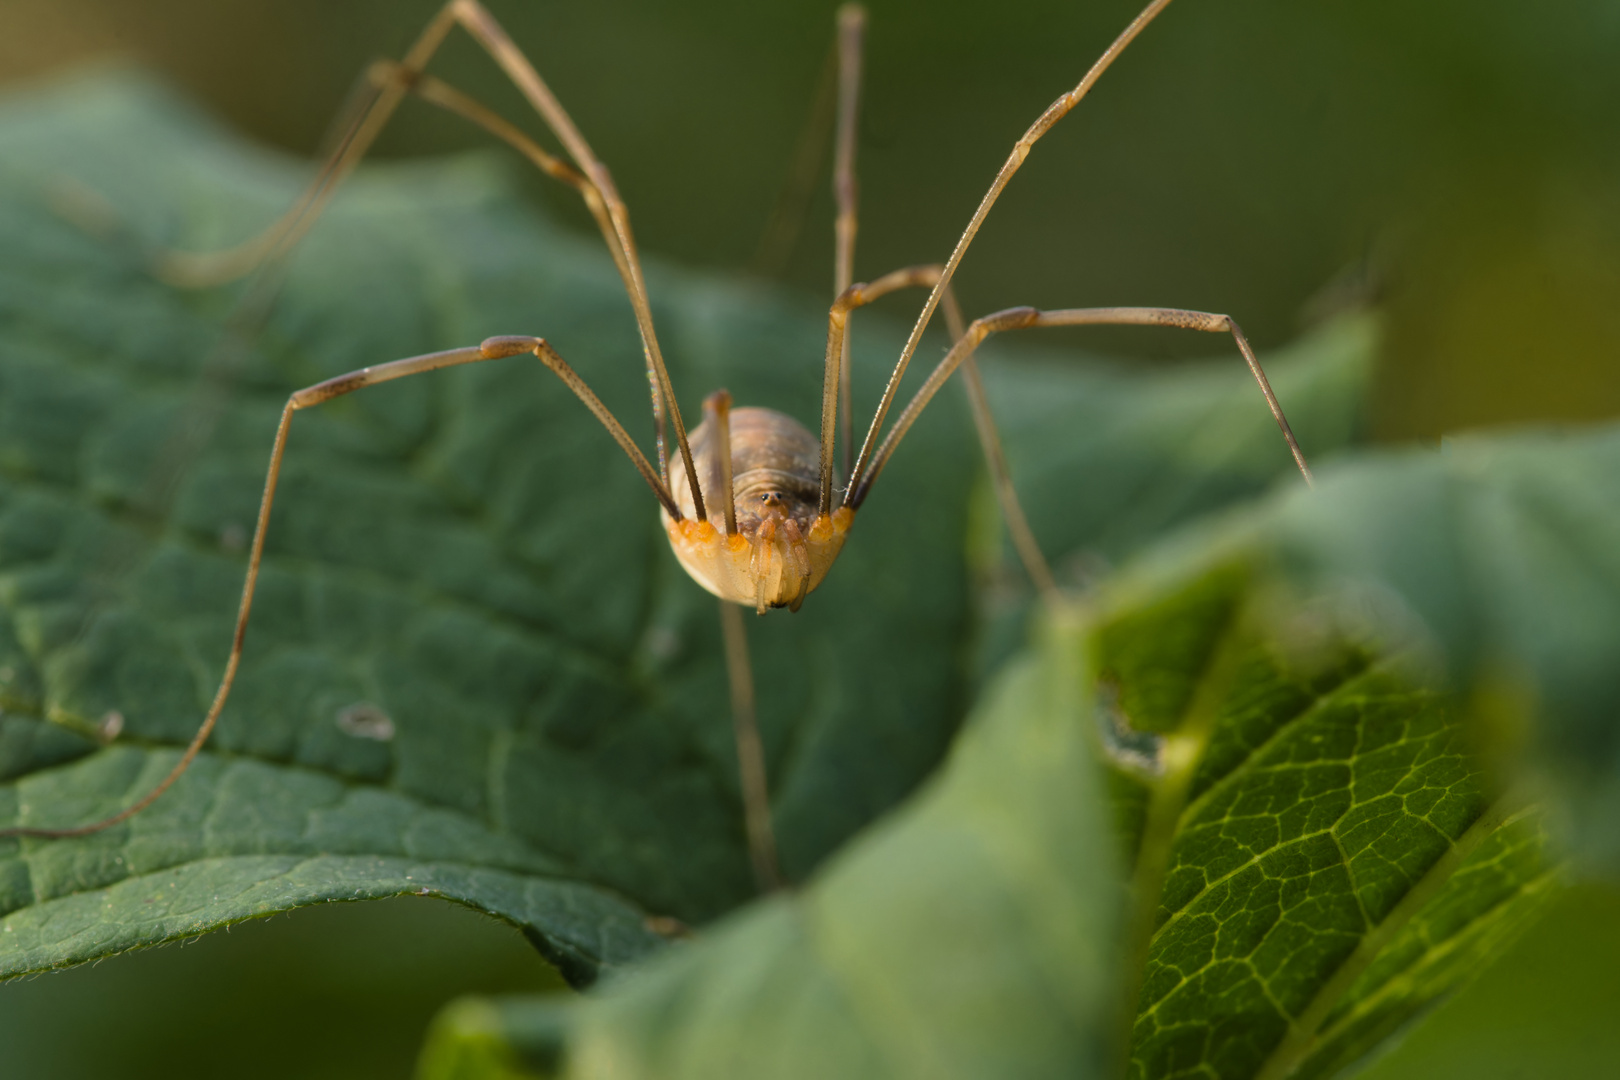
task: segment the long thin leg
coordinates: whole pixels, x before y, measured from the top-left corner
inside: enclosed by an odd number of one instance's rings
[[[766,767],[759,730],[745,627],[739,606],[720,600],[719,605],[725,649],[747,837],[755,878],[762,890],[771,891],[781,887],[769,801]],[[842,294],[851,283],[856,224],[854,165],[856,107],[858,99],[861,39],[865,20],[864,9],[848,3],[838,11],[838,109],[834,188],[839,211],[836,219],[835,294]],[[715,428],[720,491],[728,536],[737,532],[732,481],[728,416],[731,398],[722,390],[705,400],[705,413]],[[841,365],[845,424],[843,437],[847,466],[850,436],[847,420],[850,404],[846,338]],[[824,408],[823,439],[828,452],[832,448],[826,425],[833,419]],[[827,455],[824,451],[823,510],[827,509]]]
[[[1171,0],[1151,0],[1086,73],[1076,87],[1053,102],[1018,140],[974,214],[945,264],[938,283],[931,293],[916,321],[888,382],[849,477],[850,492],[869,485],[868,468],[879,431],[898,391],[900,381],[943,294],[969,246],[998,197],[1025,160],[1034,144],[1082,100],[1102,74],[1134,39],[1168,4]]]
[[[821,514],[830,513],[832,496],[832,451],[829,434],[833,426],[829,411],[837,401],[833,391],[848,350],[848,323],[852,311],[904,287],[935,287],[944,269],[938,265],[901,268],[871,282],[850,286],[835,302],[829,312],[829,337],[823,393],[821,479]],[[1055,579],[1029,527],[1007,467],[998,432],[975,364],[969,355],[965,362],[964,378],[981,444],[1006,523],[1022,562],[1035,585],[1049,595],[1056,589]],[[967,333],[954,294],[947,286],[942,295],[947,327],[955,343]],[[834,357],[841,361],[835,370]]]
[[[824,374],[820,437],[821,441],[819,513],[831,513],[834,485],[834,442],[847,345],[848,323],[853,311],[897,290],[910,287],[935,287],[943,270],[938,264],[908,267],[893,271],[871,282],[851,285],[838,296],[829,310],[829,329]]]
[[[472,122],[514,148],[545,174],[576,189],[596,222],[628,291],[632,279],[627,257],[619,244],[605,205],[594,185],[574,167],[550,154],[514,125],[466,94],[432,76],[418,75],[397,62],[383,60],[375,62],[368,71],[368,79],[378,84],[397,83],[407,86],[415,96]],[[667,462],[663,447],[663,415],[657,381],[653,379],[651,385],[661,475],[667,484]]]
[[[289,252],[315,219],[336,185],[333,169],[355,135],[360,120],[377,105],[379,87],[364,73],[334,119],[317,155],[323,165],[293,205],[262,231],[226,248],[200,251],[161,247],[150,253],[150,270],[168,285],[186,289],[201,289],[219,286],[244,278]]]
[[[764,277],[775,277],[781,272],[794,250],[807,215],[834,126],[839,54],[836,40],[818,76],[811,108],[794,150],[789,170],[762,234],[758,249],[749,267],[751,272]]]
[[[350,97],[333,129],[342,133],[312,182],[283,216],[259,234],[231,248],[215,252],[164,252],[157,261],[157,273],[174,285],[197,287],[221,284],[244,275],[291,250],[315,222],[338,187],[360,161],[390,119],[408,90],[406,84],[380,85],[366,79],[368,87]],[[453,1],[440,10],[430,21],[401,62],[401,67],[420,73],[436,52],[456,22]]]
[[[729,416],[733,398],[726,390],[717,390],[704,400],[704,411],[706,419],[712,423],[716,450],[715,454],[714,483],[720,497],[726,534],[733,537],[738,533],[735,506]]]
[[[754,690],[742,608],[721,599],[719,605],[729,681],[740,782],[744,807],[744,820],[751,861],[756,880],[762,891],[774,891],[782,886],[772,825],[765,758],[756,718]]]
[[[476,0],[450,0],[455,19],[489,52],[564,146],[575,163],[599,192],[630,271],[629,290],[649,368],[649,375],[661,391],[674,426],[699,521],[708,519],[691,453],[686,430],[655,333],[649,301],[626,206],[605,164],[598,158],[538,72],[500,26]],[[660,438],[661,468],[663,452]]]
[[[860,4],[847,2],[838,12],[838,95],[836,147],[833,186],[837,209],[835,224],[835,312],[853,283],[853,258],[858,229],[858,187],[855,165],[866,11]],[[1049,595],[1056,591],[1055,580],[1030,530],[1008,470],[1000,440],[977,367],[969,357],[964,376],[975,424],[1008,529],[1028,573],[1039,589]],[[965,333],[961,311],[945,277],[945,267],[935,266],[897,271],[851,295],[841,310],[845,313],[896,288],[916,286],[936,287],[943,302],[953,343]],[[853,483],[852,381],[847,323],[835,317],[829,326],[829,340],[838,335],[838,435],[844,475]],[[824,386],[821,514],[830,512],[831,462],[827,394]]]
[[[628,434],[585,383],[543,339],[528,337],[495,337],[475,346],[422,355],[357,370],[294,392],[286,402],[275,434],[230,651],[219,687],[202,722],[178,762],[158,785],[120,812],[88,825],[63,828],[14,827],[0,830],[0,837],[70,838],[98,832],[130,818],[152,804],[186,771],[209,737],[228,698],[238,670],[261,563],[264,544],[293,414],[355,391],[411,375],[525,353],[533,353],[564,382],[605,426],[668,511],[675,505],[665,485]]]
[[[648,296],[625,205],[606,169],[530,62],[477,0],[448,0],[398,66],[395,76],[380,82],[374,95],[361,97],[344,138],[294,207],[266,232],[223,254],[210,281],[229,280],[228,271],[255,265],[259,258],[279,258],[292,248],[314,222],[342,180],[350,174],[454,25],[460,25],[491,55],[565,147],[586,180],[575,185],[592,208],[625,283],[642,340],[652,399],[660,474],[667,486],[668,466],[663,427],[666,407],[672,418],[699,520],[707,517],[700,484],[691,457],[687,434],[655,333]],[[207,276],[194,266],[193,278]]]
[[[883,441],[858,486],[852,487],[846,498],[846,505],[857,509],[865,499],[873,483],[907,431],[947,379],[989,335],[1008,330],[1039,327],[1097,325],[1165,326],[1209,332],[1231,334],[1260,388],[1307,486],[1313,483],[1312,475],[1279,403],[1254,352],[1235,321],[1227,315],[1168,308],[1111,308],[1069,309],[1046,312],[1030,307],[1007,309],[975,320],[914,396]]]
[[[858,190],[855,167],[858,127],[858,111],[862,69],[862,52],[867,13],[859,4],[849,3],[840,8],[838,14],[838,53],[839,63],[837,125],[833,186],[836,205],[834,295],[839,297],[853,282],[853,260],[858,227]],[[845,337],[840,360],[839,400],[840,404],[839,442],[843,449],[843,473],[849,477],[852,460],[852,390],[849,359],[849,341]]]
[[[1058,592],[1056,579],[1029,525],[1012,479],[988,397],[974,357],[969,354],[962,363],[961,371],[976,429],[1006,526],[1022,563],[1035,586],[1047,598],[1055,598]],[[968,333],[953,291],[946,290],[942,304],[953,344],[960,342]]]

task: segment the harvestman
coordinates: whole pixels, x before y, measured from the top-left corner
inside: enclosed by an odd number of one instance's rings
[[[1054,101],[1018,140],[944,265],[900,269],[867,283],[851,284],[857,225],[854,158],[864,11],[847,4],[838,16],[838,83],[834,181],[836,204],[835,300],[830,308],[819,437],[782,412],[733,405],[724,389],[705,398],[703,422],[688,433],[662,356],[627,210],[611,177],[540,75],[478,0],[448,0],[401,61],[377,61],[340,122],[338,143],[301,199],[264,233],[231,250],[213,253],[166,253],[158,258],[157,273],[176,284],[198,286],[228,281],[287,253],[311,225],[408,93],[467,118],[518,150],[545,173],[578,191],[601,231],[630,298],[644,351],[656,440],[657,469],[582,379],[542,337],[497,336],[475,345],[367,367],[297,391],[287,399],[276,431],[229,658],[211,707],[181,758],[162,782],[122,812],[79,828],[4,828],[0,836],[75,837],[106,829],[145,809],[179,778],[202,748],[227,701],[240,661],[277,482],[293,413],[369,386],[456,365],[531,354],[552,370],[599,420],[653,491],[675,556],[698,584],[719,597],[731,690],[747,835],[756,877],[765,888],[779,884],[763,757],[754,717],[753,689],[740,606],[797,609],[834,564],[862,504],[902,438],[945,382],[960,368],[1007,525],[1026,570],[1045,596],[1056,592],[1055,580],[1027,526],[1008,473],[972,352],[992,333],[1035,327],[1098,325],[1166,326],[1232,335],[1308,484],[1312,476],[1265,374],[1236,322],[1226,315],[1167,308],[1005,309],[963,325],[948,285],[993,204],[1038,140],[1079,102],[1120,53],[1171,1],[1151,0],[1071,90]],[[848,322],[853,310],[908,286],[930,289],[852,463]],[[459,25],[492,56],[567,151],[571,164],[548,153],[517,128],[423,70],[450,31]],[[925,329],[942,303],[955,342],[880,442],[878,436]],[[674,428],[676,468],[671,473],[665,418]],[[835,442],[843,445],[842,488],[834,464]]]

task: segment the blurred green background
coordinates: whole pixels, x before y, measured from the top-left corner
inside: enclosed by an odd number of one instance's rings
[[[958,280],[970,312],[1010,305],[1161,304],[1231,312],[1260,344],[1278,344],[1320,307],[1374,291],[1391,314],[1393,334],[1382,381],[1379,433],[1397,439],[1516,419],[1597,418],[1620,411],[1620,128],[1620,6],[1609,0],[1323,0],[1179,0],[1037,150],[1001,203]],[[536,61],[615,173],[647,249],[686,263],[746,273],[788,173],[830,43],[834,4],[817,0],[570,3],[494,0],[492,9]],[[1138,0],[1028,0],[992,6],[947,0],[873,0],[860,165],[864,221],[857,276],[943,257],[1014,139],[1136,13]],[[131,56],[153,65],[253,137],[309,154],[366,60],[401,53],[435,7],[433,0],[4,0],[0,78],[15,82],[100,56]],[[412,102],[382,138],[380,154],[437,153],[488,144],[459,121]],[[774,275],[818,293],[830,289],[830,200],[822,179],[798,244]],[[522,103],[472,44],[458,35],[435,70],[515,118]],[[1148,357],[1209,354],[1215,346],[1197,334],[1090,331],[1087,344]],[[536,183],[537,195],[568,220],[586,224],[572,192]]]
[[[1513,421],[1612,417],[1620,412],[1620,8],[1613,0],[1327,0],[1179,0],[1035,152],[991,218],[957,282],[970,313],[1011,305],[1160,304],[1231,312],[1261,346],[1281,344],[1325,310],[1371,299],[1389,314],[1374,427],[1382,439],[1432,438],[1462,428]],[[403,902],[293,914],[198,943],[0,988],[0,1037],[29,1076],[246,1075],[402,1075],[427,1015],[456,992],[544,988],[552,977],[516,934],[440,904]],[[491,9],[535,60],[616,175],[647,251],[677,262],[778,279],[813,294],[831,292],[831,205],[821,173],[795,244],[761,252],[761,239],[787,181],[830,46],[834,4],[809,0],[561,3],[491,0]],[[1136,13],[1137,0],[1029,1],[1009,4],[872,0],[860,165],[863,219],[857,277],[944,257],[1014,139]],[[401,53],[436,5],[430,0],[3,0],[0,4],[0,88],[15,91],[76,64],[123,57],[151,65],[255,139],[308,155],[366,60]],[[1620,942],[1594,928],[1620,926],[1620,898],[1597,890],[1508,961],[1500,993],[1533,996],[1540,1011],[1490,1004],[1489,984],[1446,1008],[1460,1045],[1575,1009],[1582,1000],[1620,1000]],[[423,105],[408,102],[379,145],[381,155],[413,155],[487,146],[481,135]],[[472,45],[454,38],[433,70],[512,117],[524,117],[520,100]],[[1220,351],[1202,335],[1092,330],[1073,341],[1150,361]],[[1503,1051],[1469,1064],[1468,1076],[1545,1075],[1533,1069]],[[571,193],[535,181],[534,194],[564,220],[589,226]],[[1546,1023],[1516,1046],[1571,1044]],[[1535,968],[1549,951],[1586,967]],[[1452,1075],[1442,1056],[1408,1075]],[[117,1060],[88,1056],[98,1042]]]

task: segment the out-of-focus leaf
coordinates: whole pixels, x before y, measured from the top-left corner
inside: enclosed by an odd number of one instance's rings
[[[317,900],[428,891],[516,920],[577,982],[655,947],[643,911],[705,921],[750,895],[714,606],[665,554],[652,500],[591,418],[539,365],[517,359],[388,384],[297,417],[241,678],[213,742],[190,774],[149,813],[95,838],[0,843],[0,973],[80,961]],[[140,80],[121,77],[63,87],[0,112],[0,755],[0,820],[36,825],[82,823],[125,804],[165,771],[202,713],[221,670],[275,415],[289,390],[359,366],[508,333],[544,333],[637,433],[647,430],[639,348],[612,265],[596,244],[560,234],[525,209],[481,162],[382,168],[355,178],[298,252],[265,330],[235,350],[219,345],[235,289],[186,294],[157,284],[143,267],[145,245],[211,249],[246,237],[288,205],[306,171],[243,146]],[[751,632],[780,844],[789,876],[800,880],[857,828],[900,799],[939,759],[963,711],[964,657],[975,634],[964,560],[975,453],[961,404],[948,394],[917,427],[865,509],[837,572],[799,615],[762,619]],[[710,386],[813,420],[825,318],[815,304],[651,265],[648,272],[664,342],[689,413]],[[872,402],[901,335],[874,315],[856,326],[857,401]],[[1359,400],[1324,397],[1327,432],[1347,432]],[[116,218],[116,233],[94,237],[61,216],[82,219]],[[1216,490],[1247,491],[1264,476],[1240,455],[1245,482]],[[96,732],[117,714],[124,734],[104,748]],[[1080,452],[1067,459],[1079,475],[1105,464]],[[1177,397],[1172,385],[1148,379],[1142,395]]]
[[[1426,1080],[1437,1077],[1467,1077],[1471,1080],[1509,1080],[1543,1076],[1594,1077],[1611,1075],[1620,1069],[1620,1031],[1613,1022],[1613,1002],[1620,997],[1620,890],[1611,882],[1588,881],[1570,888],[1548,904],[1537,923],[1482,971],[1475,982],[1440,1005],[1367,1068],[1354,1074],[1360,1080]]]
[[[1275,557],[1277,504],[1266,504],[1222,530],[1204,530],[1100,591],[1088,643],[1104,711],[1097,729],[1116,757],[1113,781],[1139,896],[1149,897],[1112,998],[1136,1004],[1129,1075],[1139,1078],[1333,1076],[1462,984],[1522,929],[1559,882],[1545,851],[1541,814],[1495,793],[1474,755],[1460,697],[1429,681],[1411,641],[1377,624],[1333,619],[1337,595],[1283,590],[1289,567]],[[908,859],[907,837],[926,836],[942,866],[968,861],[986,848],[1023,873],[1063,874],[1076,864],[1026,841],[1035,831],[1001,794],[953,800],[956,771],[978,760],[980,728],[968,730],[939,786],[848,850],[798,899],[766,902],[709,937],[618,983],[580,1011],[569,1032],[575,1076],[931,1075],[957,1066],[977,1075],[1044,1075],[1043,1070],[1084,1072],[1085,1060],[1019,1030],[1020,998],[954,951],[964,938],[1013,966],[1025,949],[1002,941],[975,892]],[[1109,875],[1092,873],[1086,890],[1053,891],[1038,877],[1022,879],[1021,903],[1068,909],[1072,921],[1115,893]],[[945,802],[992,843],[972,846],[920,829]],[[1018,806],[1045,790],[1050,765],[1026,758],[1014,781],[1027,789]],[[985,716],[1041,717],[1039,707],[1005,693],[992,697]],[[841,958],[860,955],[859,974],[894,987],[880,998],[848,985]],[[996,990],[968,1012],[938,989],[958,982]],[[864,868],[874,884],[831,914],[827,905],[860,878]],[[952,1042],[984,1028],[1016,1036],[974,1044],[978,1057]],[[851,951],[831,947],[850,937],[882,943]],[[1001,922],[1026,926],[1014,908]]]
[[[556,997],[530,995],[489,998],[463,998],[448,1004],[434,1021],[417,1065],[416,1080],[518,1080],[556,1076],[560,1066],[568,1005]]]
[[[1572,432],[1450,439],[1439,454],[1399,454],[1330,479],[1316,507],[1285,499],[1275,521],[1277,549],[1294,568],[1316,582],[1361,582],[1374,619],[1394,606],[1420,623],[1444,656],[1453,685],[1474,701],[1491,727],[1494,753],[1506,769],[1530,766],[1544,790],[1564,802],[1582,855],[1612,868],[1620,862],[1620,726],[1620,551],[1620,429],[1610,426]]]
[[[1381,457],[1326,472],[1316,492],[1285,492],[1224,524],[1185,535],[1099,591],[1092,648],[1126,838],[1139,895],[1149,897],[1118,994],[1137,1001],[1129,1073],[1144,1080],[1212,1076],[1235,1080],[1336,1076],[1461,986],[1527,924],[1560,883],[1543,834],[1543,815],[1484,774],[1466,721],[1495,681],[1446,630],[1426,630],[1418,603],[1401,602],[1448,539],[1446,516],[1406,527],[1421,480],[1471,454],[1517,460],[1509,469],[1462,468],[1475,485],[1535,474],[1578,475],[1614,452],[1612,432],[1548,442],[1520,437],[1450,447],[1449,453]],[[849,1042],[843,1016],[829,1024],[818,979],[822,926],[861,925],[863,909],[805,923],[793,902],[772,902],[625,983],[582,1012],[572,1035],[579,1075],[684,1076],[855,1074],[868,1065],[816,1054],[858,1054],[890,1033],[887,1009],[902,1008],[954,1035],[973,1023],[931,999],[939,961],[889,953],[868,960],[866,970],[905,984],[878,1007],[847,1006],[867,1022],[863,1041]],[[932,805],[929,796],[851,850],[799,901],[812,911],[862,859],[933,886],[924,897],[887,884],[886,903],[907,903],[914,924],[971,916],[978,908],[965,890],[912,873],[894,840]],[[905,1074],[968,1059],[984,1074],[1021,1074],[1030,1039],[975,1060],[943,1050],[931,1031],[871,1066]],[[1452,594],[1489,611],[1508,578],[1474,577]],[[1381,547],[1342,547],[1351,520],[1390,523]],[[989,797],[970,804],[983,829],[1005,819],[1006,809]],[[1536,653],[1507,642],[1499,654],[1533,672]],[[1557,697],[1535,695],[1537,715],[1558,723]],[[1448,658],[1452,679],[1433,679],[1433,656]],[[1004,841],[1024,866],[1042,854]],[[1568,598],[1546,593],[1547,618]],[[1056,1053],[1040,1061],[1072,1069],[1072,1060]],[[964,927],[935,941],[983,936]],[[1545,570],[1530,560],[1516,568],[1530,578]],[[1106,879],[1092,880],[1093,897],[1111,889]],[[1345,518],[1358,499],[1367,518]],[[971,965],[953,969],[973,982]]]
[[[1406,642],[1442,667],[1447,685],[1481,715],[1484,749],[1504,771],[1526,777],[1559,802],[1583,856],[1612,867],[1620,854],[1614,809],[1620,799],[1620,666],[1613,661],[1620,652],[1620,428],[1609,426],[1566,432],[1527,432],[1449,439],[1438,452],[1390,452],[1325,472],[1315,492],[1285,492],[1234,526],[1213,549],[1218,554],[1246,547],[1296,588],[1335,595],[1337,602],[1320,613]]]
[[[234,1080],[346,1080],[353,1077],[409,1077],[428,1026],[447,1000],[476,993],[507,992],[558,993],[566,987],[557,973],[509,925],[458,905],[411,897],[361,903],[326,903],[231,927],[230,932],[204,935],[173,947],[139,950],[106,963],[0,983],[0,1044],[6,1048],[6,1080],[91,1077],[101,1080],[138,1080],[223,1070]]]
[[[1553,822],[1573,821],[1581,852],[1605,859],[1615,850],[1612,816],[1603,813],[1617,767],[1611,718],[1620,693],[1620,580],[1613,556],[1620,533],[1620,436],[1613,428],[1563,435],[1525,433],[1454,440],[1439,453],[1384,454],[1322,471],[1316,491],[1287,491],[1224,525],[1186,535],[1105,588],[1098,663],[1122,729],[1161,733],[1159,780],[1115,779],[1127,816],[1126,846],[1164,887],[1148,943],[1132,1064],[1139,1077],[1333,1075],[1463,983],[1521,929],[1557,884],[1542,835],[1546,815],[1518,807],[1528,795],[1553,797]],[[1497,775],[1489,782],[1474,762],[1481,746]]]
[[[1140,991],[1130,1074],[1139,1078],[1328,1076],[1451,990],[1524,923],[1551,887],[1538,819],[1494,807],[1454,699],[1423,684],[1407,659],[1335,636],[1302,642],[1297,617],[1274,628],[1256,611],[1259,575],[1236,561],[1137,591],[1127,586],[1108,600],[1095,651],[1114,730],[1159,732],[1155,773],[1132,772],[1125,754],[1114,786],[1126,809],[1126,850],[1136,858],[1138,894],[1157,898],[1136,935]]]
[[[940,776],[901,811],[851,845],[803,893],[766,900],[696,943],[678,947],[583,1008],[574,1023],[569,1075],[577,1077],[1086,1077],[1106,1075],[1115,1026],[1115,929],[1118,901],[1106,805],[1092,754],[1077,627],[1060,623],[1048,628],[1041,646],[999,678],[965,728]]]

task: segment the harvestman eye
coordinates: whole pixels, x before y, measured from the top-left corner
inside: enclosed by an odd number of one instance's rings
[[[603,164],[535,68],[477,0],[449,0],[401,61],[378,61],[367,70],[363,90],[340,119],[338,142],[303,195],[277,223],[234,249],[210,253],[163,252],[155,272],[173,285],[217,285],[284,258],[309,228],[408,93],[460,116],[512,146],[547,175],[577,190],[598,225],[632,303],[646,361],[656,450],[656,467],[569,364],[541,337],[520,334],[367,367],[294,392],[287,401],[274,439],[230,653],[218,690],[194,737],[168,777],[134,804],[103,820],[73,828],[5,828],[0,836],[79,837],[122,822],[151,804],[183,774],[210,735],[231,690],[240,663],[279,473],[294,413],[379,383],[458,365],[530,355],[549,368],[599,421],[643,478],[657,503],[673,553],[695,582],[719,598],[750,855],[761,887],[779,886],[763,752],[758,734],[742,607],[798,609],[832,569],[876,480],[911,426],[948,379],[960,368],[993,482],[1019,557],[1042,594],[1052,598],[1058,587],[1020,508],[972,354],[991,334],[1037,327],[1104,325],[1166,326],[1232,335],[1307,484],[1312,476],[1262,368],[1236,322],[1227,315],[1159,307],[1080,308],[1045,311],[1019,306],[963,323],[949,284],[991,208],[1038,140],[1084,97],[1099,77],[1171,0],[1152,0],[1071,89],[1053,102],[1018,140],[944,264],[901,268],[865,283],[852,283],[856,229],[855,138],[865,12],[851,3],[837,14],[838,97],[833,187],[836,195],[834,292],[824,361],[818,432],[776,410],[734,405],[724,389],[708,395],[698,427],[687,430],[660,348],[627,209]],[[929,290],[856,453],[851,418],[848,323],[854,310],[904,287]],[[565,149],[568,161],[552,156],[502,117],[424,71],[443,40],[460,26],[499,64]],[[902,378],[935,312],[943,307],[954,345],[882,436]],[[338,725],[356,737],[391,738],[392,722],[372,705],[340,713]]]

